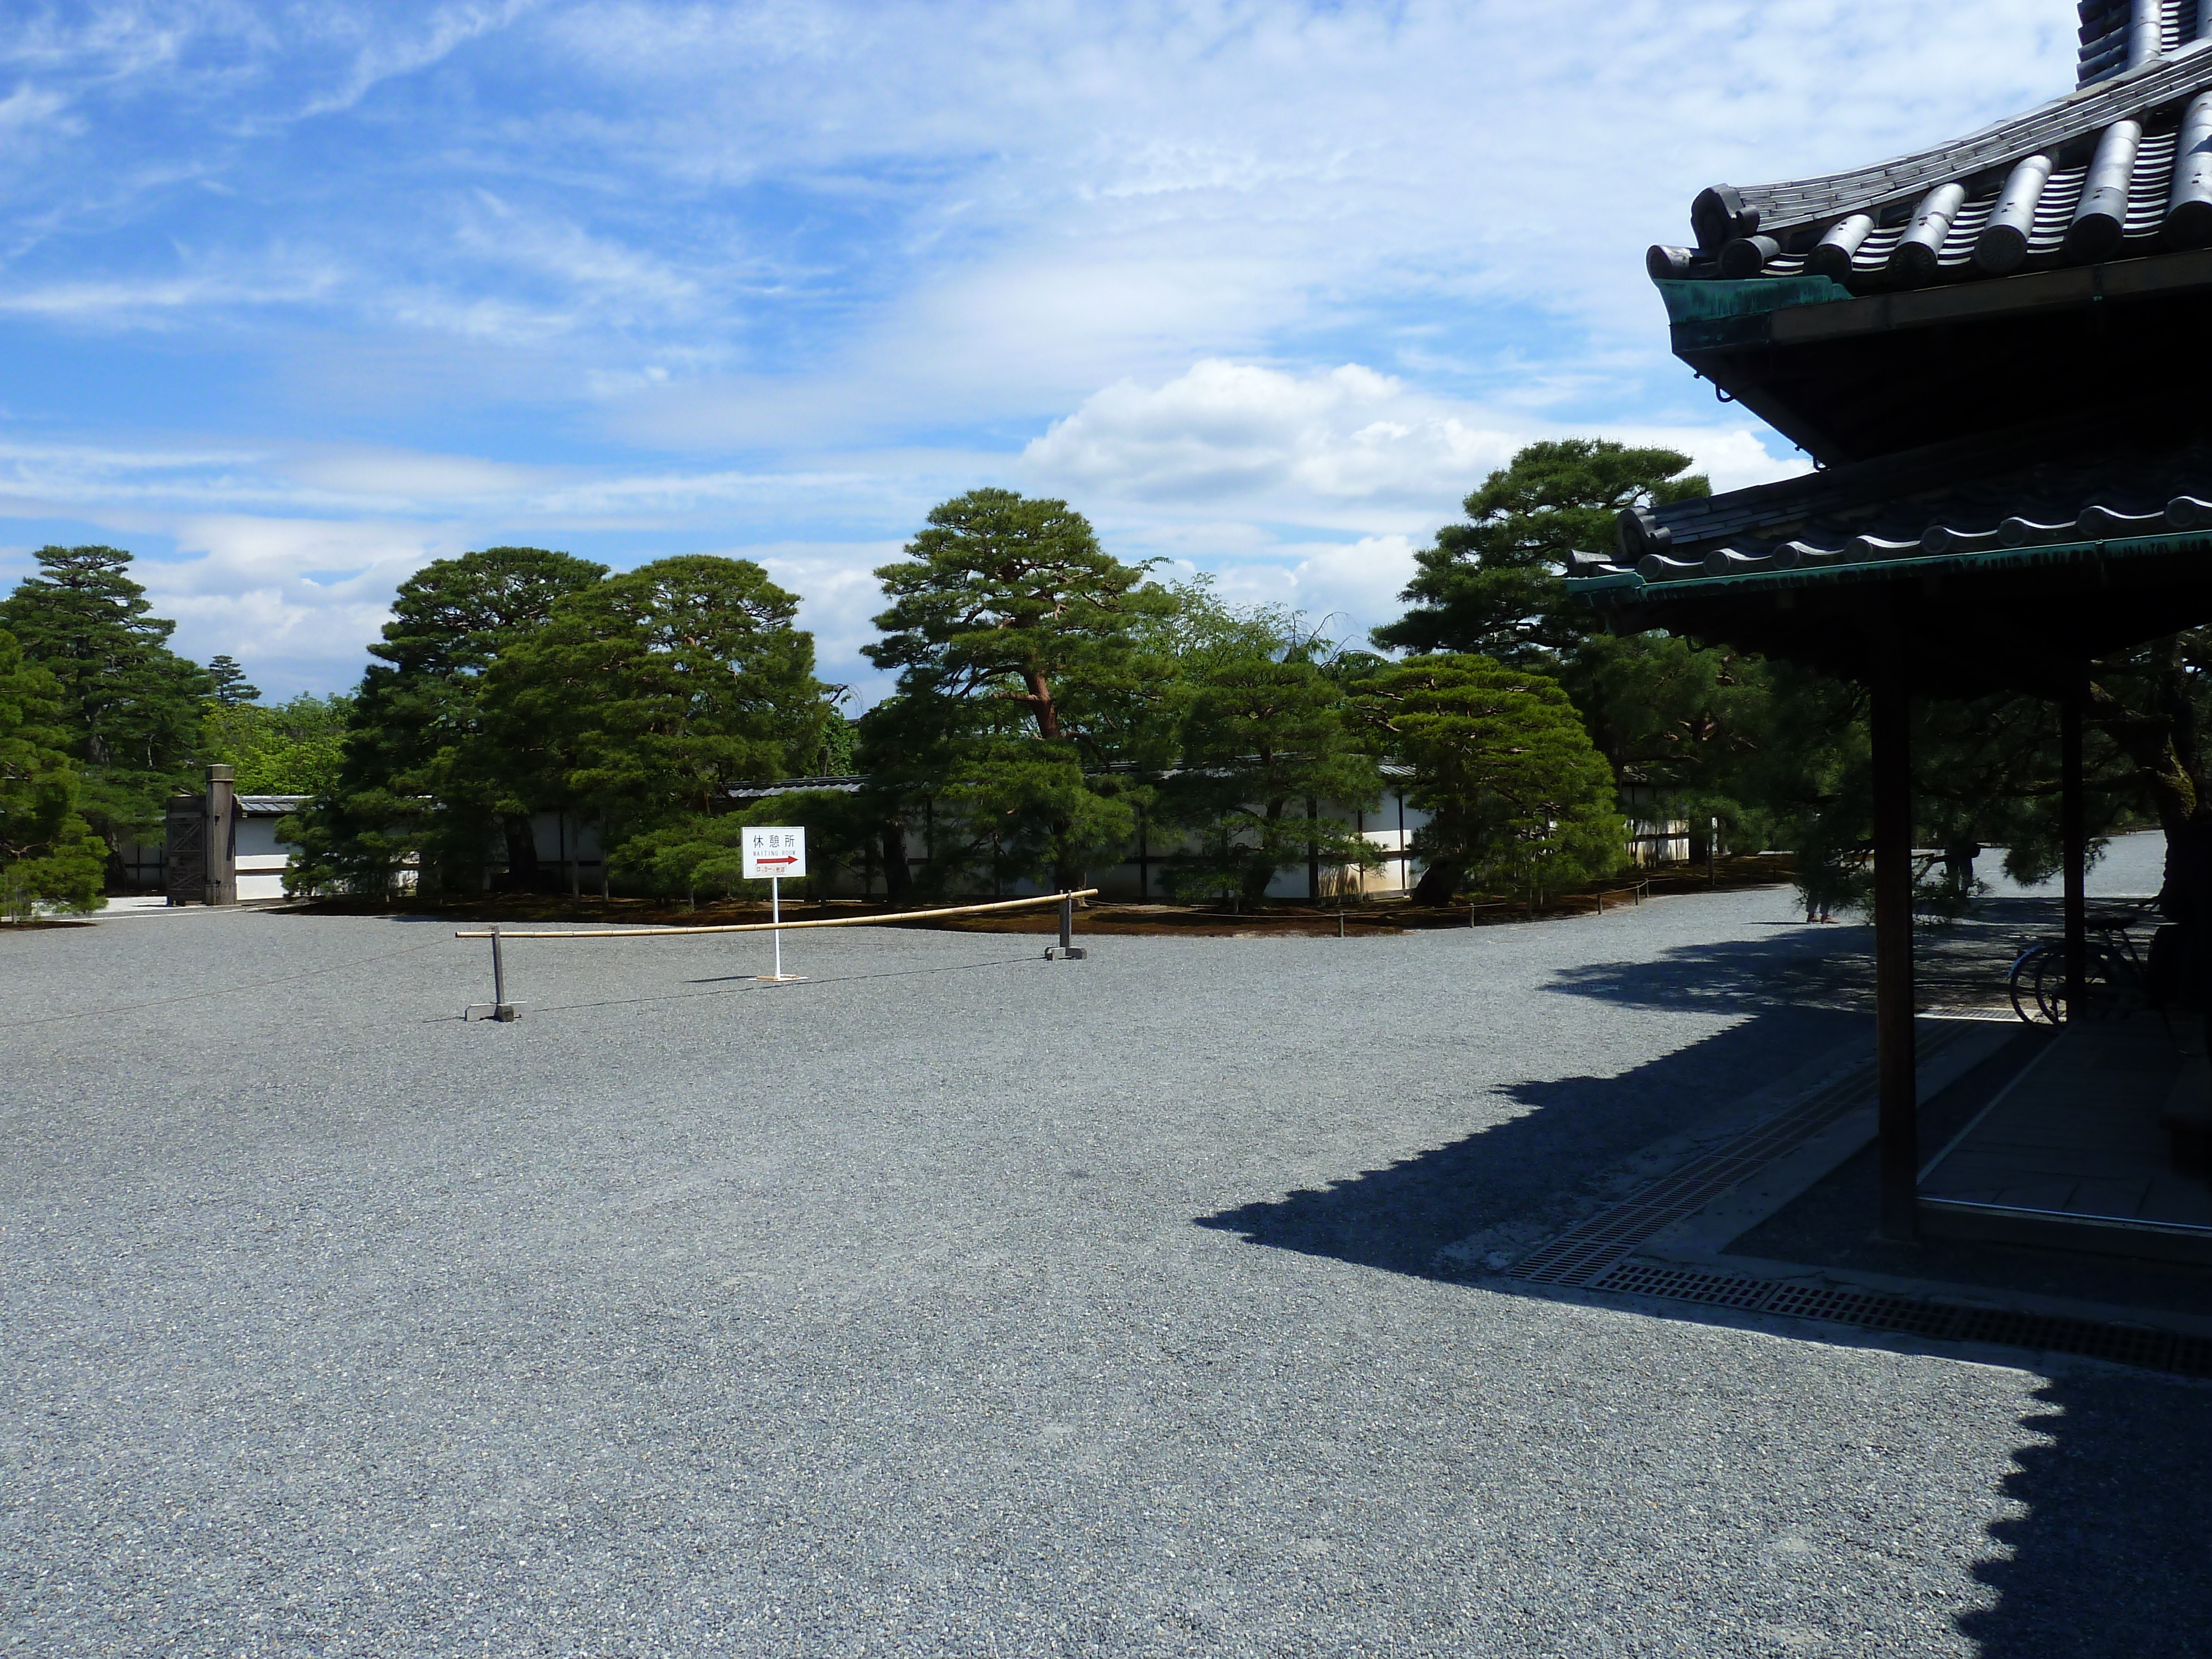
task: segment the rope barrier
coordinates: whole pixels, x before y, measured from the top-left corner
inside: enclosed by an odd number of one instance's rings
[[[501,947],[508,940],[605,939],[772,932],[777,934],[777,965],[774,975],[756,976],[769,983],[788,983],[802,976],[782,974],[781,934],[784,930],[875,925],[1054,905],[1060,907],[1059,945],[1046,950],[1045,959],[1081,960],[1087,951],[1073,944],[1073,902],[1096,895],[1099,890],[1086,889],[988,903],[787,923],[777,920],[764,923],[583,930],[546,929],[510,933],[495,923],[485,929],[455,929],[456,939],[489,939],[493,949],[494,1001],[489,1004],[472,1004],[465,1008],[463,1019],[473,1022],[480,1018],[507,1024],[520,1017],[520,1006],[508,1001]]]
[[[536,939],[580,939],[696,935],[847,927],[915,921],[1053,904],[1096,896],[1101,890],[1087,889],[990,903],[785,923],[724,924],[699,927],[679,926],[623,929],[509,931],[500,929],[497,936],[504,942]],[[492,928],[455,931],[456,939],[489,939],[494,936]]]

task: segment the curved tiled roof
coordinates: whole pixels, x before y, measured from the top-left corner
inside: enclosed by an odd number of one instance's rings
[[[2051,426],[1942,447],[1911,456],[1836,469],[1758,488],[1624,513],[1618,521],[1618,549],[1612,556],[1577,556],[1572,574],[1580,578],[1620,578],[1632,570],[1647,586],[1923,558],[2011,554],[2036,548],[2212,532],[2212,441],[2137,444],[2136,432],[2112,432],[2106,444],[2084,448],[2078,428]]]
[[[2212,0],[2081,0],[2080,84],[2073,94],[1950,143],[1847,173],[1756,186],[1714,185],[1698,195],[1691,211],[1696,247],[1653,246],[1646,264],[1654,278],[1827,276],[1860,289],[2002,276],[2023,270],[2212,244]]]

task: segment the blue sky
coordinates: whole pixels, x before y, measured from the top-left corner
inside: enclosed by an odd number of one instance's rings
[[[2059,0],[1928,6],[1923,0],[1575,0],[1460,4],[342,3],[0,3],[0,581],[13,582],[45,542],[125,545],[189,654],[230,652],[272,693],[350,684],[396,582],[429,558],[501,542],[557,546],[621,566],[681,550],[755,556],[804,598],[827,676],[878,690],[857,653],[878,600],[871,576],[941,499],[982,483],[1066,497],[1119,554],[1212,573],[1231,598],[1296,605],[1352,634],[1391,617],[1413,550],[1520,442],[1570,431],[1674,441],[1729,488],[1791,471],[1802,462],[1674,362],[1641,261],[1646,243],[1683,240],[1696,190],[1856,166],[1964,132],[2070,88],[2074,6]]]

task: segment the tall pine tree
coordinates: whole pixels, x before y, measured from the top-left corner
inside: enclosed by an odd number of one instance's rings
[[[981,489],[936,507],[901,559],[876,571],[890,605],[874,620],[884,638],[862,651],[879,668],[899,672],[896,709],[875,723],[897,726],[899,744],[937,781],[932,791],[982,837],[970,852],[979,864],[988,855],[997,876],[1047,875],[1061,888],[1078,886],[1091,860],[1127,843],[1137,821],[1125,781],[1105,769],[1124,757],[1158,692],[1156,668],[1139,648],[1139,624],[1174,607],[1172,596],[1146,580],[1147,566],[1124,563],[1100,548],[1090,523],[1062,501],[1028,499],[1005,489]]]
[[[204,700],[212,690],[204,671],[168,649],[174,623],[151,616],[143,586],[126,574],[132,555],[107,546],[46,547],[38,552],[39,574],[26,579],[0,606],[0,625],[15,635],[27,659],[46,671],[58,684],[57,726],[82,779],[78,808],[113,856],[121,843],[155,832],[171,793],[195,787]]]
[[[26,920],[41,902],[84,912],[100,907],[106,848],[77,811],[77,774],[64,748],[64,734],[56,727],[60,690],[51,674],[27,661],[13,635],[0,629],[0,915],[11,921]]]
[[[501,747],[484,734],[483,678],[501,653],[545,624],[557,599],[599,582],[606,567],[560,552],[500,546],[431,562],[401,585],[350,713],[338,781],[294,819],[289,830],[301,850],[289,879],[295,887],[382,894],[410,864],[423,890],[476,889],[503,835],[510,884],[534,886],[538,863],[529,815],[546,803],[517,796]]]

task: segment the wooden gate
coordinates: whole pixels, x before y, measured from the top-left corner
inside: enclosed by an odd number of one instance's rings
[[[207,900],[207,847],[206,798],[200,795],[173,795],[167,803],[165,842],[165,887],[170,904],[204,903]]]

